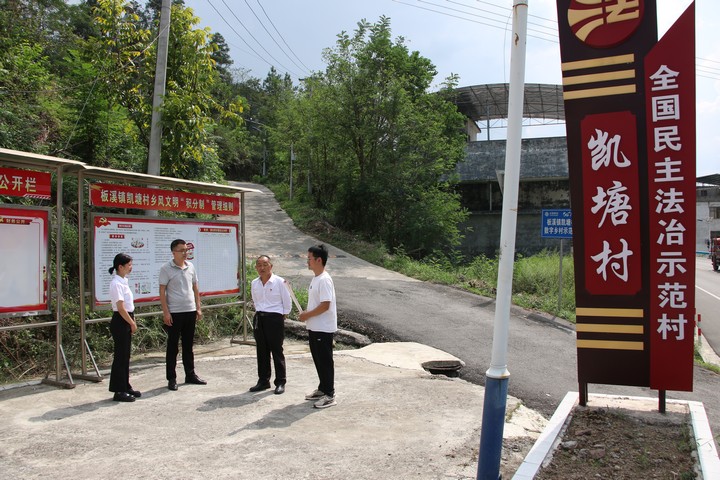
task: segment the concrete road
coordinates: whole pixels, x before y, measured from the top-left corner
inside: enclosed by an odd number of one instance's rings
[[[370,264],[341,250],[331,247],[327,270],[333,275],[337,293],[339,314],[344,318],[366,323],[389,332],[401,340],[418,342],[451,353],[467,363],[460,376],[473,383],[484,385],[484,375],[491,357],[495,301],[452,288],[421,282]],[[574,325],[561,319],[553,319],[514,307],[510,320],[508,368],[510,372],[509,394],[519,398],[530,408],[550,417],[567,392],[578,390]],[[319,242],[297,230],[267,189],[261,185],[247,183],[238,185],[262,190],[266,195],[246,194],[246,211],[247,255],[250,260],[263,253],[273,257],[275,273],[285,277],[298,287],[306,287],[312,274],[306,267],[305,257],[308,246]],[[695,367],[694,376],[694,392],[668,392],[668,398],[703,401],[715,436],[720,432],[720,375]],[[590,393],[599,393],[656,397],[658,393],[647,388],[591,384],[589,388]]]

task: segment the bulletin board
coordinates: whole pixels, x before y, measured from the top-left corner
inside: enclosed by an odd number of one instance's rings
[[[136,304],[146,304],[159,303],[159,287],[158,278],[160,267],[173,259],[169,244],[176,239],[184,239],[188,248],[187,260],[195,266],[198,275],[200,295],[206,297],[239,296],[239,248],[240,224],[235,222],[206,221],[125,216],[113,216],[93,214],[91,220],[93,234],[92,247],[93,309],[104,310],[110,305],[109,286],[112,276],[107,270],[113,266],[113,258],[118,253],[126,253],[133,258],[133,269],[128,279]]]
[[[49,257],[49,236],[50,210],[46,208],[37,208],[0,205],[0,252],[2,252],[2,267],[0,271],[0,316],[20,316],[46,314],[50,312],[48,267]]]

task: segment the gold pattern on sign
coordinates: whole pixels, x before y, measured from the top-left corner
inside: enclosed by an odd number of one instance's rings
[[[601,308],[580,307],[576,309],[576,331],[578,335],[594,333],[616,335],[641,335],[645,333],[644,325],[627,323],[623,324],[601,323],[590,323],[582,321],[582,317],[611,318],[642,319],[644,315],[644,309],[624,308]],[[640,351],[644,350],[644,342],[633,340],[604,340],[577,338],[577,348],[613,350],[625,350]]]
[[[643,334],[644,330],[643,325],[629,325],[607,324],[576,323],[576,332],[589,333],[607,333],[630,334]]]
[[[634,54],[624,54],[621,55],[605,57],[576,61],[562,63],[561,66],[562,71],[567,71],[601,67],[624,64],[632,64],[635,60]]]
[[[572,27],[580,23],[587,22],[575,32],[576,37],[584,42],[591,33],[596,29],[605,25],[640,19],[640,12],[638,2],[620,2],[601,5],[604,0],[579,0],[579,3],[583,3],[587,5],[600,5],[596,8],[568,9],[568,23]]]
[[[574,85],[588,83],[593,83],[607,81],[626,79],[635,78],[635,70],[622,70],[618,71],[601,73],[586,75],[569,76],[563,78],[563,85]]]
[[[597,317],[619,317],[638,318],[642,318],[644,314],[643,309],[606,308],[599,308],[577,307],[576,310],[576,316]]]
[[[637,89],[635,84],[636,72],[635,68],[627,68],[632,67],[635,60],[635,54],[620,55],[568,62],[562,63],[563,81],[563,86],[583,86],[587,88],[575,90],[568,90],[564,88],[563,94],[564,100],[569,100],[636,93]],[[584,69],[584,73],[577,75],[570,75],[569,72],[573,72]],[[616,82],[624,80],[630,81],[615,85],[606,85],[610,82]],[[609,71],[606,67],[613,67]]]
[[[610,87],[564,92],[563,96],[564,100],[575,100],[585,98],[600,97],[636,93],[636,89],[635,85],[626,85],[628,86]]]
[[[644,346],[643,342],[610,341],[606,340],[585,340],[577,339],[577,348],[599,349],[616,350],[627,350],[640,351],[644,350]]]

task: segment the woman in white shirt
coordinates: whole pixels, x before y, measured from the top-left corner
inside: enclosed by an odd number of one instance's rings
[[[113,266],[109,270],[110,275],[115,273],[110,284],[109,291],[113,312],[110,328],[114,344],[114,356],[110,375],[109,390],[114,393],[113,401],[133,402],[136,398],[142,396],[140,392],[133,389],[129,382],[129,367],[131,347],[131,336],[137,330],[137,325],[134,319],[134,311],[133,294],[128,284],[127,275],[132,272],[132,259],[128,254],[120,253],[114,257]]]

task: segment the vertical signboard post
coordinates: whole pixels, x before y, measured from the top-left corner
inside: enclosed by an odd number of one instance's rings
[[[572,203],[575,222],[574,237],[578,371],[581,405],[586,405],[588,383],[646,386],[659,390],[663,410],[665,390],[692,390],[693,315],[695,170],[694,3],[658,43],[655,0],[618,1],[614,0],[557,0]]]
[[[572,213],[571,209],[543,209],[541,216],[541,238],[551,238],[560,239],[559,264],[558,293],[558,312],[562,307],[562,300],[564,244],[564,239],[572,239],[573,234],[572,227]]]

